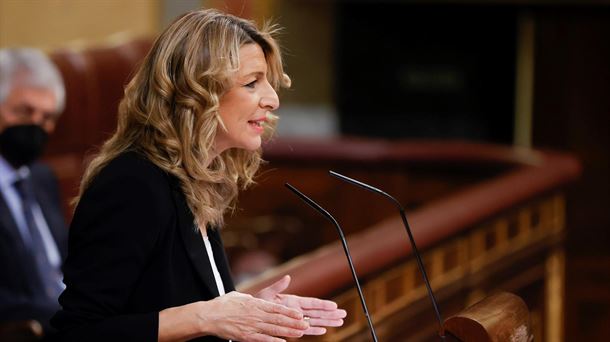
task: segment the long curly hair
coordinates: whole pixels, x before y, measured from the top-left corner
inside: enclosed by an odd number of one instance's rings
[[[169,174],[178,179],[198,228],[204,230],[207,225],[221,227],[224,213],[234,207],[238,191],[253,183],[253,178],[261,163],[261,150],[251,151],[240,149],[229,149],[217,155],[213,152],[215,137],[218,130],[225,129],[219,113],[219,100],[231,86],[232,75],[239,69],[239,50],[243,45],[254,43],[261,47],[265,55],[270,83],[276,89],[290,86],[290,78],[284,73],[279,46],[273,37],[279,31],[275,25],[265,25],[260,31],[252,22],[214,10],[196,10],[179,17],[158,37],[139,69],[126,87],[124,97],[119,105],[117,130],[103,145],[84,173],[76,203],[102,168],[119,155],[127,151],[136,151]],[[263,140],[271,137],[277,118],[270,114]]]

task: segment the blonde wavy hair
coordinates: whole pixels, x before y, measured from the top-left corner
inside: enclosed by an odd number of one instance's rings
[[[218,111],[220,98],[231,86],[232,75],[239,69],[239,49],[246,44],[258,44],[264,52],[268,68],[268,79],[275,89],[290,86],[290,78],[284,73],[279,46],[273,37],[278,30],[275,25],[267,25],[259,30],[252,22],[214,10],[196,10],[179,17],[159,36],[134,77],[128,84],[118,110],[118,123],[116,131],[103,145],[84,173],[76,203],[102,168],[119,155],[127,151],[136,151],[166,172],[177,177],[199,230],[209,226],[222,227],[224,213],[229,209],[233,209],[238,191],[253,183],[253,178],[261,163],[261,150],[251,151],[240,149],[229,149],[216,156],[213,151],[216,132],[225,128]],[[263,140],[271,137],[277,117],[271,115]]]

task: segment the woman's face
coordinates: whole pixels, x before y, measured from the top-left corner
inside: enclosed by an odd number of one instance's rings
[[[267,118],[267,113],[279,108],[279,100],[277,94],[267,79],[267,64],[262,48],[257,44],[252,43],[242,46],[239,52],[240,60],[240,68],[233,77],[233,86],[220,98],[219,112],[227,130],[219,128],[216,137],[215,144],[217,153],[232,148],[240,148],[248,150],[255,150],[261,146],[261,138]]]

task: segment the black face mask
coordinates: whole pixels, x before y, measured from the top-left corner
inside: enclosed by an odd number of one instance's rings
[[[0,135],[0,153],[13,167],[18,168],[24,165],[28,165],[37,159],[42,153],[45,145],[48,139],[48,134],[38,125],[17,125],[6,128]]]

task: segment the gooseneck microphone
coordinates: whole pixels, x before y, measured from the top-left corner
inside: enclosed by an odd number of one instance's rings
[[[333,216],[329,212],[291,185],[285,182],[285,186],[298,196],[302,200],[308,204],[311,207],[317,211],[334,224],[340,236],[343,248],[347,258],[348,262],[358,293],[372,336],[374,342],[378,342],[378,341],[368,310],[365,300],[352,260],[344,234],[339,224]]]
[[[420,254],[415,243],[409,224],[406,217],[404,208],[400,203],[400,202],[390,195],[383,191],[370,185],[343,175],[333,171],[329,171],[330,175],[349,183],[381,195],[393,202],[399,210],[402,220],[410,241],[412,249],[416,257],[417,263],[423,277],[428,293],[430,300],[432,303],[439,326],[439,335],[443,341],[445,338],[442,317],[435,298]]]

